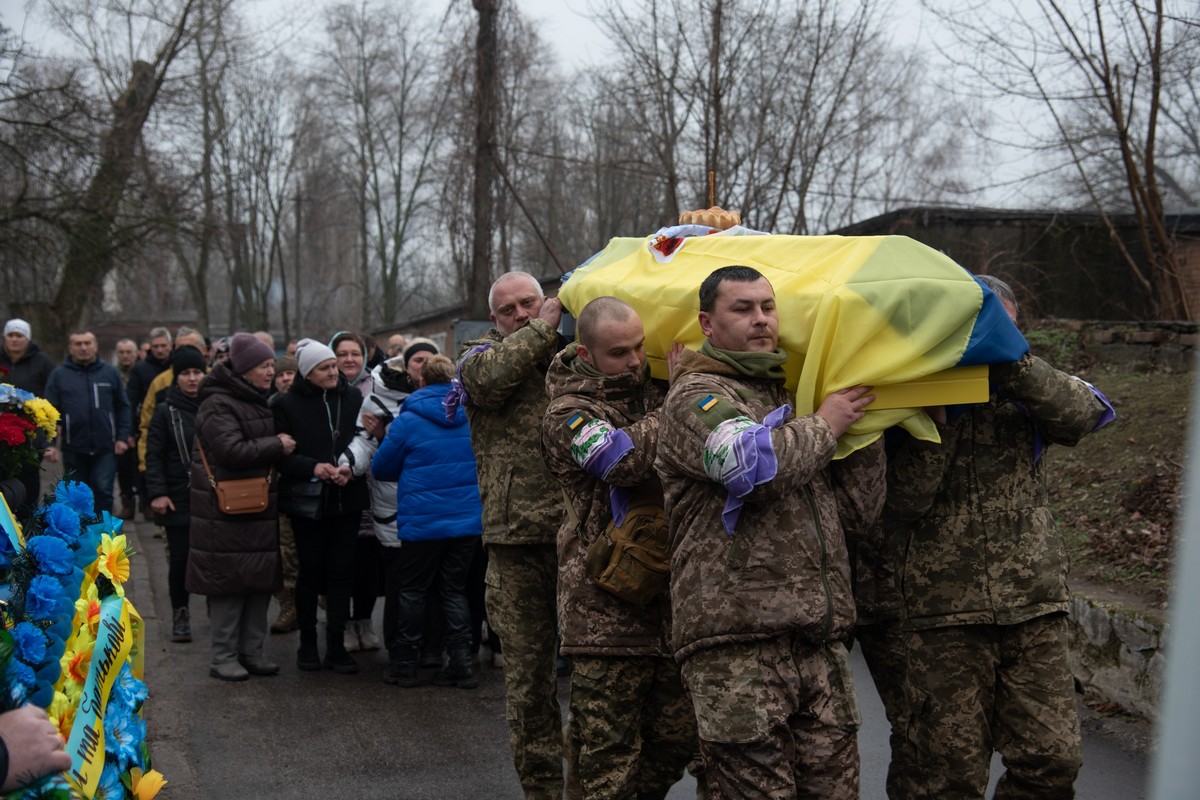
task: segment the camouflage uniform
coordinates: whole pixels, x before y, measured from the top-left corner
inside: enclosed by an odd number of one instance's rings
[[[883,705],[890,728],[890,757],[886,784],[888,797],[892,800],[914,797],[916,768],[907,735],[909,713],[905,691],[906,653],[906,634],[902,627],[903,604],[896,572],[897,560],[890,550],[896,545],[891,526],[880,518],[853,540],[848,536],[851,558],[857,616],[855,636]]]
[[[644,608],[622,600],[600,588],[584,567],[589,547],[613,520],[609,487],[634,487],[659,480],[653,470],[662,398],[646,373],[605,376],[582,374],[573,345],[557,355],[547,374],[546,386],[550,401],[542,429],[546,463],[559,481],[572,508],[558,533],[558,604],[562,654],[572,656],[570,713],[573,740],[579,749],[578,768],[582,796],[594,800],[664,797],[698,751],[694,712],[666,643],[670,617],[666,591]],[[597,447],[615,443],[621,431],[630,449],[614,448],[615,463],[584,461],[588,454],[579,442],[600,424],[609,434],[595,437]]]
[[[853,497],[856,516],[871,517],[882,501],[880,450],[873,447],[830,465],[837,444],[829,425],[816,414],[797,417],[780,408],[792,400],[779,380],[745,377],[732,367],[702,354],[686,351],[681,358],[661,416],[657,469],[664,483],[672,537],[671,586],[673,623],[672,642],[695,706],[710,795],[715,798],[818,794],[829,798],[858,797],[857,709],[844,641],[850,635],[855,615],[847,552],[839,505]],[[729,533],[728,481],[710,478],[710,434],[739,416],[762,423],[775,467],[745,495],[733,532]]]
[[[527,798],[561,798],[563,790],[563,735],[555,672],[556,649],[555,592],[557,566],[553,540],[563,516],[561,493],[539,454],[541,423],[546,407],[545,371],[561,339],[544,320],[535,319],[505,338],[494,328],[484,338],[468,343],[460,367],[461,384],[468,396],[467,409],[478,472],[483,514],[483,540],[489,554],[485,599],[489,621],[504,645],[507,718],[515,766]]]
[[[900,576],[906,622],[911,741],[916,751],[923,796],[943,798],[983,798],[993,748],[1001,753],[1007,768],[997,788],[996,798],[1073,797],[1073,783],[1082,758],[1072,676],[1066,661],[1065,615],[1068,602],[1066,549],[1049,511],[1041,448],[1043,443],[1073,444],[1108,420],[1105,405],[1088,385],[1027,354],[1018,362],[992,367],[993,393],[988,403],[971,406],[940,429],[941,444],[909,440],[889,458],[887,513],[891,525],[904,531]]]

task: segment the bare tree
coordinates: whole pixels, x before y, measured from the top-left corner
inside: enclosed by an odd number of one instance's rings
[[[105,279],[115,266],[115,254],[124,245],[119,234],[119,219],[126,188],[136,169],[136,152],[146,120],[171,67],[191,35],[190,18],[195,0],[186,0],[168,5],[93,6],[89,1],[76,5],[50,3],[65,32],[88,44],[102,84],[112,102],[111,126],[102,134],[98,158],[85,190],[76,200],[74,213],[60,218],[66,242],[65,258],[51,300],[11,304],[38,326],[50,351],[60,351],[66,331],[83,323],[99,299]],[[117,39],[97,32],[104,23],[123,23],[126,31],[137,30],[142,40],[130,43],[120,57],[102,61],[103,57],[116,54],[106,47]],[[152,47],[151,61],[142,60],[140,50]],[[125,83],[116,84],[122,70]]]
[[[1058,154],[1061,160],[1051,168],[1074,179],[1068,181],[1103,218],[1114,245],[1159,318],[1192,319],[1195,314],[1181,280],[1183,271],[1174,234],[1165,220],[1168,200],[1187,202],[1196,198],[1196,88],[1200,33],[1193,3],[1169,3],[1164,0],[1031,0],[1025,3],[939,3],[923,0],[955,33],[958,47],[948,54],[975,77],[972,90],[992,96],[1033,102],[1047,113],[1048,129],[1027,128],[1030,149]],[[1117,215],[1133,215],[1138,248],[1129,247]]]

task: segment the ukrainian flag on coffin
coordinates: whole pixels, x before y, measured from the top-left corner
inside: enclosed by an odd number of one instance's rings
[[[884,429],[898,424],[919,438],[937,442],[936,428],[920,407],[988,400],[987,364],[1016,360],[1029,349],[1025,339],[1009,319],[998,299],[969,273],[942,253],[904,236],[860,237],[715,234],[689,237],[667,258],[651,248],[657,238],[614,238],[606,248],[572,273],[559,294],[566,309],[576,315],[592,298],[612,294],[630,303],[642,318],[646,333],[646,349],[655,377],[666,378],[665,355],[676,340],[695,350],[704,342],[697,320],[699,284],[713,271],[727,265],[747,265],[759,270],[774,286],[779,316],[780,346],[789,353],[786,385],[796,394],[796,414],[812,413],[829,393],[855,385],[872,385],[879,398],[839,442],[838,458],[875,441]]]

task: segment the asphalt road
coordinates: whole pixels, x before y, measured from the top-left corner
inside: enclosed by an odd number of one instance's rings
[[[361,672],[352,676],[297,671],[294,662],[297,634],[270,637],[267,654],[284,666],[279,676],[229,684],[208,677],[208,630],[203,597],[192,597],[194,642],[186,645],[168,642],[171,614],[167,592],[165,542],[152,537],[152,526],[140,522],[126,527],[136,553],[128,594],[146,621],[146,679],[151,689],[145,713],[154,765],[169,780],[162,800],[298,800],[336,798],[407,800],[518,800],[522,797],[507,747],[502,671],[483,666],[480,686],[473,690],[427,686],[404,690],[381,682],[384,653],[358,654]],[[1085,741],[1085,767],[1077,782],[1077,795],[1085,800],[1135,800],[1146,796],[1147,768],[1145,757],[1128,753],[1111,739],[1089,733]],[[855,668],[864,723],[860,736],[863,799],[882,800],[888,755],[887,723],[864,664],[856,657]],[[696,796],[694,780],[686,776],[668,795],[674,800]],[[561,679],[558,686],[565,706],[567,680]]]

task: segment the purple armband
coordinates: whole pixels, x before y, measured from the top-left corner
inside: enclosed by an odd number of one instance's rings
[[[469,402],[469,396],[462,382],[462,365],[468,357],[485,351],[491,348],[490,344],[485,343],[472,347],[462,355],[457,364],[456,375],[451,381],[451,388],[443,400],[443,408],[448,421],[454,420],[459,407],[466,407]]]

